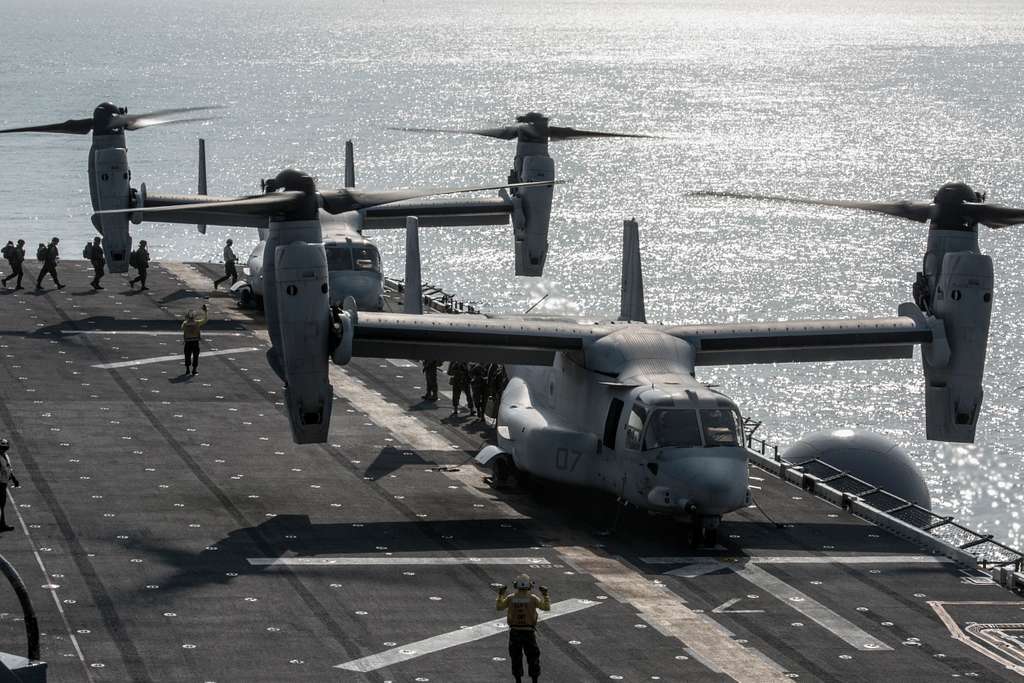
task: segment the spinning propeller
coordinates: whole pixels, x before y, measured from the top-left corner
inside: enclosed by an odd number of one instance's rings
[[[660,138],[652,135],[608,132],[585,130],[569,127],[549,126],[549,119],[542,114],[533,112],[516,117],[516,123],[510,126],[494,128],[468,129],[391,127],[387,129],[408,132],[429,133],[470,134],[506,140],[519,139],[526,142],[543,142],[585,138]]]
[[[939,189],[931,203],[901,201],[893,202],[872,202],[806,199],[780,196],[711,191],[690,192],[687,196],[703,196],[774,201],[810,205],[855,209],[885,214],[922,223],[931,222],[933,228],[940,229],[959,230],[972,229],[979,223],[994,229],[1004,228],[1024,223],[1024,210],[985,202],[985,196],[962,183],[948,183]]]
[[[166,109],[146,113],[129,115],[125,109],[106,102],[96,107],[91,118],[69,119],[65,122],[0,130],[0,134],[7,133],[34,132],[74,134],[86,134],[93,130],[98,134],[112,134],[125,130],[137,130],[151,126],[209,120],[212,117],[173,118],[177,115],[185,113],[218,109],[220,106],[212,106]]]
[[[313,178],[306,173],[287,168],[274,178],[264,181],[265,194],[216,201],[200,195],[195,203],[188,203],[96,211],[100,215],[109,214],[173,212],[195,210],[199,211],[229,209],[236,212],[271,216],[302,214],[310,218],[315,216],[317,207],[329,213],[334,214],[364,209],[384,204],[430,196],[496,190],[508,188],[526,188],[552,185],[552,181],[517,183],[485,186],[450,188],[424,187],[401,190],[370,191],[351,188],[318,191]]]

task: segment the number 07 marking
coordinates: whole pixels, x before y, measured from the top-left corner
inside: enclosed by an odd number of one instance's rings
[[[559,448],[556,452],[556,458],[555,463],[557,469],[564,470],[574,471],[578,463],[582,456],[582,452],[565,448]]]

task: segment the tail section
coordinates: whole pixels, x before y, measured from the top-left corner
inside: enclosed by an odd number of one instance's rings
[[[638,229],[638,225],[634,218],[624,221],[623,232],[623,246],[621,288],[621,299],[619,320],[626,321],[646,322],[643,281]]]
[[[404,293],[404,312],[408,314],[423,314],[423,307],[420,249],[419,244],[419,220],[412,215],[406,218],[406,255]]]
[[[344,187],[349,188],[355,188],[354,155],[353,143],[349,139],[345,144],[345,155],[344,166],[345,172]]]
[[[199,139],[198,174],[198,185],[197,190],[200,195],[208,195],[207,182],[206,152],[204,139]],[[197,224],[197,229],[200,234],[207,234],[207,224]]]

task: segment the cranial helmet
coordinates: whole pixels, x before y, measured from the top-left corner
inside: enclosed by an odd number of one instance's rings
[[[195,320],[197,314],[196,314],[195,310],[189,310],[186,314],[186,316],[187,320],[191,321]]]
[[[530,577],[526,574],[519,574],[514,581],[514,587],[518,590],[528,590],[532,588],[533,582]]]
[[[9,448],[9,443],[7,439],[5,438],[0,438],[0,448],[5,449]]]

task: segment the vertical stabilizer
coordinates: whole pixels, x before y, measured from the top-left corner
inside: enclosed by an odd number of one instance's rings
[[[344,187],[349,188],[355,187],[354,155],[353,144],[351,140],[345,142],[345,155],[344,166],[345,172],[344,183]]]
[[[621,286],[621,303],[619,320],[627,321],[646,322],[642,273],[638,229],[638,225],[634,218],[624,221],[623,232],[623,252]]]
[[[198,186],[197,190],[200,195],[208,195],[207,182],[206,155],[205,143],[205,139],[199,139],[198,176]],[[207,228],[206,224],[197,224],[197,229],[200,234],[206,234]]]
[[[404,291],[404,312],[408,314],[423,314],[423,305],[421,275],[421,266],[419,242],[419,223],[417,217],[409,216],[406,220],[406,257]]]

